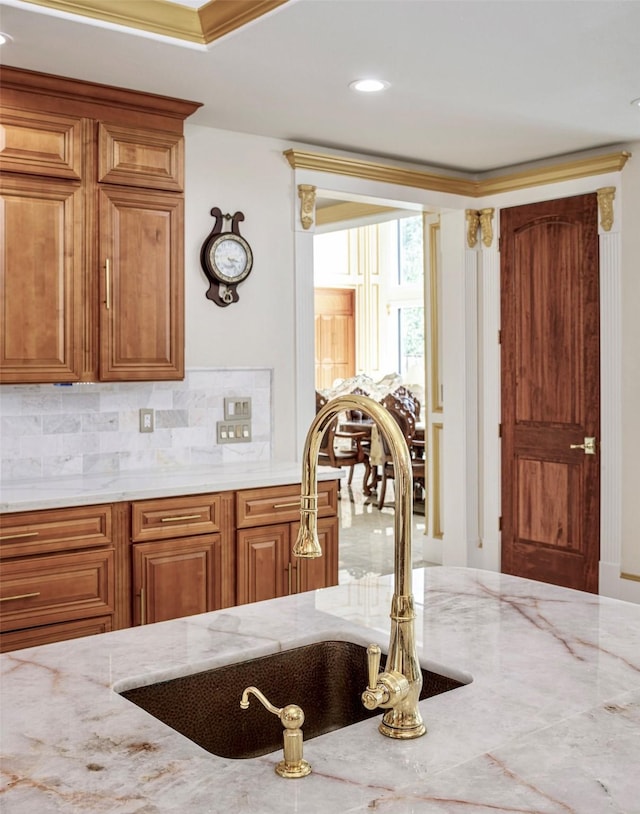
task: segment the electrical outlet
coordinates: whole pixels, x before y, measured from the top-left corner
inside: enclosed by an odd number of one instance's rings
[[[150,408],[140,408],[139,413],[139,419],[140,423],[139,430],[142,433],[150,433],[154,431],[154,410]]]
[[[250,442],[252,440],[251,429],[251,422],[244,420],[226,420],[224,421],[218,421],[216,426],[217,430],[217,442],[221,444]]]
[[[224,415],[225,421],[247,419],[251,418],[251,397],[224,397]]]

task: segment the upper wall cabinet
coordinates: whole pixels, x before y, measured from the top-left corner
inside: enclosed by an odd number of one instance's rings
[[[0,380],[4,383],[96,381],[172,380],[184,377],[184,199],[184,153],[183,122],[199,104],[4,67],[0,71],[2,89],[0,154],[3,250],[0,254]]]

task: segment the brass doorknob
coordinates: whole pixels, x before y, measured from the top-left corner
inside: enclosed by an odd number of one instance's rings
[[[585,454],[596,455],[596,437],[585,437],[583,444],[571,444],[569,449],[583,449]]]

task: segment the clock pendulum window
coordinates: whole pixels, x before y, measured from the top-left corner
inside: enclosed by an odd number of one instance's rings
[[[202,245],[200,257],[202,267],[211,284],[205,296],[223,308],[240,299],[236,289],[239,283],[246,279],[252,270],[253,262],[253,254],[248,242],[240,235],[239,223],[244,220],[244,213],[237,212],[232,216],[224,213],[217,207],[213,207],[210,214],[216,219],[212,230]],[[230,231],[222,232],[223,220],[231,220]]]

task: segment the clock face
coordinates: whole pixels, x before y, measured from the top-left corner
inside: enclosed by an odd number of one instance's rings
[[[211,267],[217,278],[226,283],[237,283],[246,278],[251,270],[253,259],[251,250],[247,242],[240,236],[226,233],[217,237],[209,248],[209,259]]]

